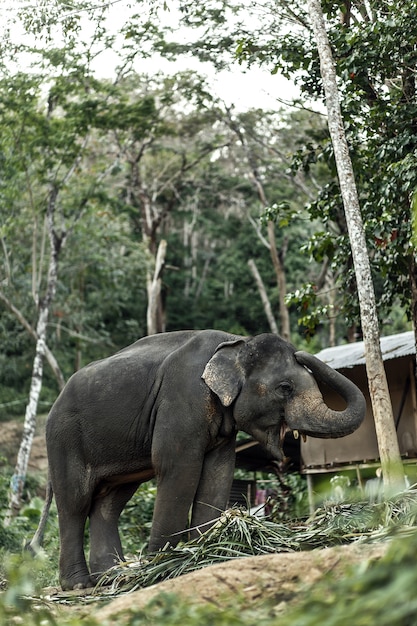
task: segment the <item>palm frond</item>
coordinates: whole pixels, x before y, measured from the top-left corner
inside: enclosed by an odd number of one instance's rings
[[[306,521],[295,521],[290,524],[277,523],[265,518],[257,517],[240,508],[229,509],[222,514],[211,527],[194,540],[143,557],[138,560],[120,564],[108,571],[100,581],[98,592],[112,595],[141,588],[217,563],[246,556],[316,549],[360,541],[365,542],[386,540],[389,536],[417,531],[417,490],[410,489],[390,500],[375,504],[365,502],[329,504],[319,509]]]

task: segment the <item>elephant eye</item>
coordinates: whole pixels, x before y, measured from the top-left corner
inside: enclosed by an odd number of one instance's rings
[[[278,391],[284,395],[288,397],[292,394],[293,388],[292,384],[288,382],[283,382],[278,385]]]

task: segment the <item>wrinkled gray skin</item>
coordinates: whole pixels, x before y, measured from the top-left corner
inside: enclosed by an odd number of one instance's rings
[[[117,527],[119,515],[140,484],[156,475],[157,493],[149,550],[158,550],[168,542],[175,546],[186,528],[191,506],[191,528],[197,527],[214,519],[227,505],[234,469],[236,432],[240,429],[254,437],[278,460],[283,459],[282,440],[287,429],[316,437],[341,437],[353,432],[362,422],[365,412],[365,399],[355,385],[311,355],[295,351],[294,347],[277,336],[268,334],[247,338],[212,330],[173,332],[146,337],[108,358],[91,364],[74,374],[52,407],[46,429],[50,482],[57,504],[60,534],[60,583],[65,590],[91,586],[100,574],[124,557]],[[346,399],[347,409],[335,413],[325,405],[314,377],[324,380]],[[84,527],[90,517],[90,573],[87,567],[83,545]],[[49,505],[47,501],[40,527],[31,544],[34,548],[42,536]]]

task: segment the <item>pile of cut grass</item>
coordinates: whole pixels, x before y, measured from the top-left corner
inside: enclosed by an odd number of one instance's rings
[[[276,523],[266,518],[257,517],[240,508],[230,509],[223,513],[211,527],[197,538],[174,548],[170,547],[157,553],[144,556],[137,560],[120,564],[108,571],[102,578],[96,591],[108,595],[115,595],[142,588],[214,564],[246,556],[317,549],[356,542],[369,542],[382,541],[397,535],[411,534],[417,530],[417,489],[410,489],[389,500],[376,504],[365,502],[329,504],[317,510],[313,516],[303,521],[295,521],[290,524]]]

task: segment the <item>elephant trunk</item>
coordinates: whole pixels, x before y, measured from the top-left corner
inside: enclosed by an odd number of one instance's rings
[[[360,425],[365,417],[366,407],[366,402],[362,393],[356,385],[341,374],[309,353],[299,351],[294,354],[298,363],[309,368],[316,379],[321,381],[337,392],[345,400],[347,405],[343,411],[336,411],[329,408],[321,397],[314,402],[314,407],[306,417],[306,425],[298,428],[306,435],[323,438],[336,438],[345,436],[355,431]]]

